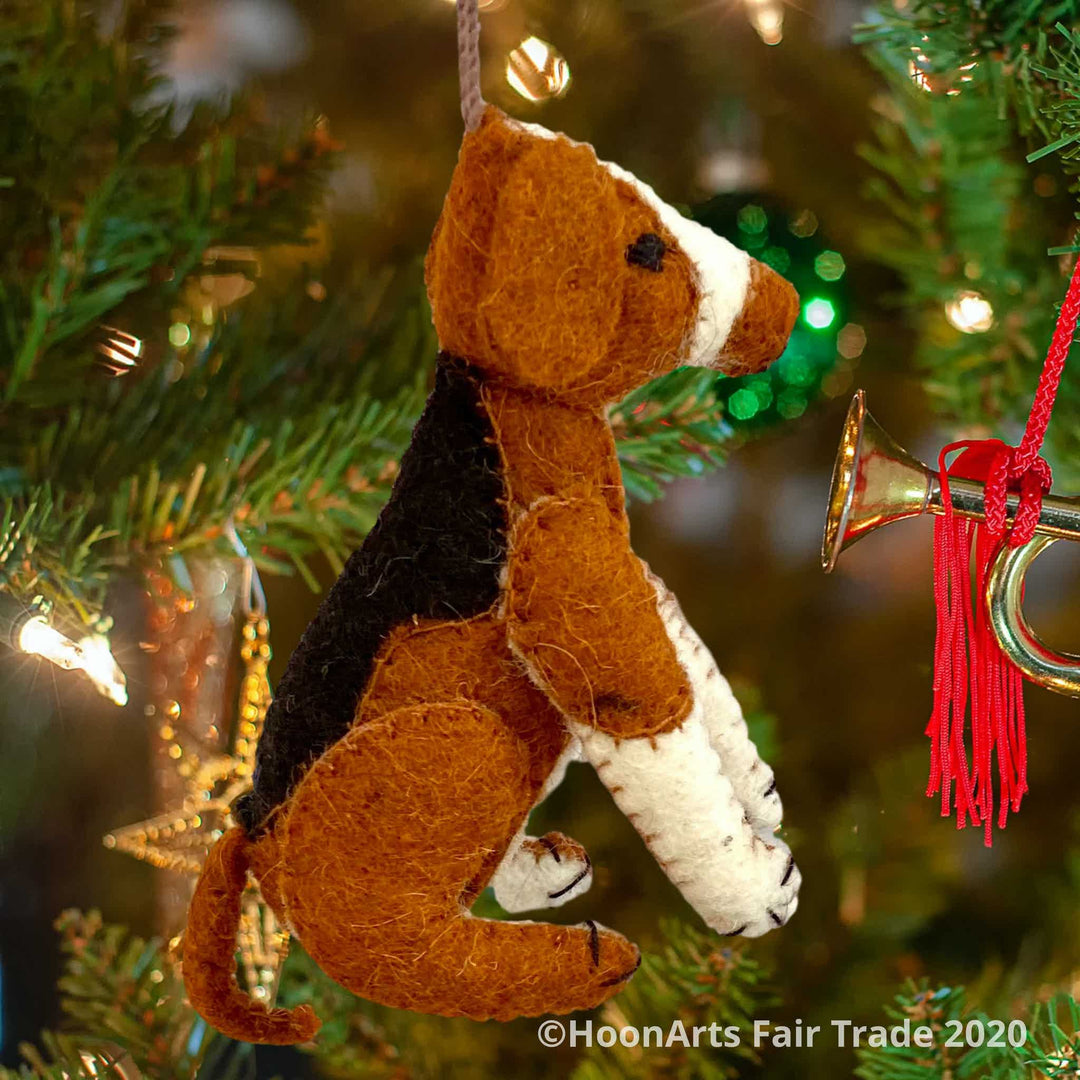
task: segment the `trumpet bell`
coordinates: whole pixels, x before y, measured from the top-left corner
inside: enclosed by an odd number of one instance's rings
[[[877,422],[867,409],[865,391],[858,390],[849,408],[833,471],[821,556],[823,570],[831,573],[841,552],[872,530],[896,520],[921,514],[928,510],[935,476],[928,467],[899,446]]]

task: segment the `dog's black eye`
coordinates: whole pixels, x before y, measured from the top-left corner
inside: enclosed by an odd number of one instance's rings
[[[626,259],[629,264],[642,267],[653,272],[661,272],[663,268],[663,257],[666,250],[666,246],[661,238],[653,233],[644,233],[626,249]]]

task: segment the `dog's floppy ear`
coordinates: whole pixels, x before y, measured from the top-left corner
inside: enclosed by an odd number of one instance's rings
[[[487,367],[485,352],[486,335],[479,329],[477,313],[489,274],[488,252],[500,197],[517,158],[536,139],[519,125],[512,124],[498,109],[489,105],[479,129],[465,135],[458,162],[426,259],[425,277],[440,347],[459,357],[467,358],[482,367]]]
[[[624,273],[622,213],[614,179],[600,166],[591,148],[556,137],[537,137],[511,168],[500,196],[488,254],[488,277],[478,317],[479,329],[488,334],[488,354],[498,372],[520,384],[557,391],[574,384],[598,366],[610,352],[621,318]]]

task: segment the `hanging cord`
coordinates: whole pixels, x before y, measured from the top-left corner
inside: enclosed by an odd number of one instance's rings
[[[1051,416],[1063,371],[1075,334],[1080,313],[1080,260],[1078,260],[1061,310],[1035,395],[1023,437],[1018,447],[1004,449],[995,460],[987,477],[986,506],[987,525],[994,536],[1002,536],[1006,529],[1006,504],[1009,482],[1020,482],[1020,502],[1008,540],[1011,547],[1020,546],[1032,540],[1040,515],[1043,495],[1051,489],[1052,473],[1049,464],[1039,454]]]
[[[1039,455],[1080,314],[1080,264],[1078,260],[1059,316],[1022,439],[1015,449],[995,439],[956,441],[940,451],[939,468],[944,514],[934,522],[934,590],[937,619],[933,710],[926,732],[932,743],[928,796],[940,792],[942,816],[955,810],[959,829],[970,823],[983,825],[986,846],[991,844],[994,819],[1003,828],[1009,812],[1017,810],[1027,789],[1027,755],[1022,673],[1004,656],[990,627],[984,600],[990,569],[1003,541],[1014,547],[1030,542],[1038,523],[1044,494],[1051,489],[1051,466]],[[985,525],[956,516],[949,488],[950,475],[985,482]],[[1010,529],[1006,512],[1009,491],[1019,492],[1019,504]],[[950,467],[946,457],[958,449],[963,451]]]
[[[457,17],[458,53],[461,108],[466,130],[471,133],[479,128],[486,106],[481,91],[481,67],[479,43],[480,27],[478,0],[457,0]]]
[[[224,526],[223,531],[237,555],[242,561],[243,577],[241,589],[241,604],[245,617],[265,616],[267,609],[265,592],[255,563],[237,532],[233,519],[230,517]]]

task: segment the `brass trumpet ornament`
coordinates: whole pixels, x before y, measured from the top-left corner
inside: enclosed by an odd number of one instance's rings
[[[940,475],[906,451],[884,431],[867,409],[865,391],[859,390],[849,408],[833,471],[821,556],[823,569],[831,573],[842,551],[876,529],[902,519],[926,513],[938,515],[945,513]],[[1080,656],[1056,652],[1039,639],[1026,620],[1022,607],[1024,579],[1030,564],[1057,539],[1080,540],[1080,497],[1045,495],[1034,539],[1013,549],[1004,544],[991,566],[984,597],[990,626],[1004,654],[1029,680],[1058,693],[1080,698]],[[951,476],[947,483],[955,515],[985,521],[984,484]],[[1010,523],[1016,512],[1020,496],[1010,492],[1007,505]]]

